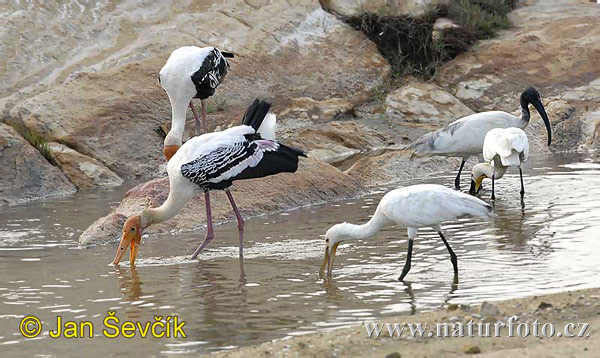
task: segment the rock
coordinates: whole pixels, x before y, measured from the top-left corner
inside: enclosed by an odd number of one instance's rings
[[[117,175],[111,171],[96,160],[88,156],[82,154],[60,143],[49,143],[49,149],[54,153],[54,159],[58,166],[69,179],[74,184],[79,188],[102,187],[112,187],[121,185],[124,181]]]
[[[388,354],[384,357],[387,358],[401,358],[401,354],[397,352],[393,352],[393,353]]]
[[[550,303],[549,303],[542,301],[538,306],[537,310],[545,310],[553,307],[554,306]]]
[[[411,152],[407,151],[392,150],[376,156],[366,156],[356,161],[346,172],[349,175],[358,180],[365,186],[379,186],[405,180],[410,180],[430,176],[436,173],[458,169],[460,164],[460,160],[456,158],[432,157],[416,158],[418,159],[410,161]]]
[[[440,4],[447,4],[449,0],[360,0],[321,0],[323,7],[341,15],[350,16],[359,15],[364,12],[368,12],[386,15],[405,15],[418,16],[424,14],[431,5]]]
[[[233,185],[232,192],[243,216],[247,217],[321,202],[329,200],[353,197],[366,190],[357,181],[328,164],[308,158],[302,158],[297,173],[284,173],[266,178],[240,181]],[[168,178],[160,178],[139,185],[128,191],[120,205],[109,215],[98,220],[82,233],[79,239],[80,246],[86,246],[110,243],[119,239],[124,218],[140,212],[145,208],[159,206],[166,199],[169,189]],[[204,195],[198,195],[188,202],[184,208],[173,218],[163,223],[151,226],[144,233],[149,233],[190,231],[205,225]],[[212,212],[215,222],[235,219],[230,206],[223,193],[218,191],[213,194],[216,199],[212,201]]]
[[[551,151],[575,150],[581,146],[588,147],[597,141],[593,136],[593,130],[588,130],[590,117],[586,114],[599,110],[600,91],[597,86],[600,82],[600,76],[597,70],[600,59],[600,14],[596,5],[582,2],[571,3],[539,2],[534,5],[521,7],[509,14],[514,27],[501,33],[497,38],[481,42],[474,48],[442,66],[436,74],[434,80],[441,87],[446,88],[460,100],[475,111],[492,110],[501,110],[520,115],[519,95],[529,86],[535,86],[541,94],[545,106],[552,107],[554,102],[562,102],[564,107],[574,108],[567,119],[561,118],[563,112],[556,113],[547,109],[553,128],[555,142],[549,149],[545,144],[544,126],[533,109],[531,122],[526,131],[530,140],[531,151],[537,154]],[[531,140],[542,139],[537,143]]]
[[[53,166],[13,128],[0,122],[0,205],[6,204],[10,205],[22,203],[33,200],[53,196],[61,196],[75,193],[76,189],[59,169]]]
[[[495,316],[499,315],[499,311],[496,305],[489,303],[485,300],[481,305],[480,310],[480,314],[483,316]]]
[[[128,45],[118,51],[98,51],[99,41],[109,35],[92,22],[81,22],[65,15],[67,21],[77,21],[77,32],[84,34],[82,40],[67,40],[78,56],[68,56],[68,61],[59,56],[57,66],[64,65],[57,83],[48,90],[22,101],[12,100],[4,102],[4,121],[23,124],[45,135],[49,140],[62,143],[82,154],[95,159],[122,178],[153,178],[159,175],[158,168],[163,161],[162,138],[156,131],[159,126],[170,121],[170,104],[156,77],[171,51],[182,44],[215,45],[235,53],[230,71],[214,97],[227,101],[224,110],[208,114],[209,131],[218,126],[224,128],[239,123],[247,105],[256,97],[272,99],[281,124],[296,120],[297,112],[288,109],[306,105],[304,113],[325,120],[369,98],[369,91],[389,73],[391,67],[367,38],[321,8],[316,1],[300,0],[292,2],[253,2],[235,0],[226,3],[214,2],[209,6],[184,5],[174,9],[153,4],[156,16],[136,16],[133,29],[127,33]],[[110,9],[104,9],[116,19],[128,21],[127,11],[112,13]],[[186,136],[194,133],[189,112]],[[164,36],[164,28],[178,28],[169,36]],[[120,30],[112,28],[111,37]],[[198,33],[206,34],[199,41]],[[36,52],[27,46],[28,53]],[[163,41],[154,41],[158,35]]]
[[[472,346],[472,345],[470,346],[465,346],[463,350],[465,354],[477,354],[481,353],[481,349],[477,346]]]
[[[435,84],[422,82],[414,82],[399,88],[388,95],[385,101],[386,105],[386,113],[395,120],[405,122],[410,122],[410,124],[435,129],[445,126],[450,123],[459,118],[473,113],[473,111],[465,105],[458,99]]]

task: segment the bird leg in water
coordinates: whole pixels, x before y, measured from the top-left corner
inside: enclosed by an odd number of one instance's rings
[[[463,157],[457,176],[455,180],[455,188],[456,190],[460,190],[460,176],[466,161]]]
[[[244,221],[236,205],[233,197],[230,191],[229,190],[225,190],[225,191],[233,209],[236,215],[238,223],[239,239],[239,257],[243,259],[243,237],[244,225]]]
[[[523,179],[522,174],[522,169],[519,167],[520,180],[521,184],[521,190],[520,192],[521,196],[521,200],[523,200],[525,192],[524,187]]]
[[[458,274],[458,271],[457,258],[455,254],[441,231],[438,233],[446,247],[450,255],[453,266],[455,276],[459,275]]]
[[[198,255],[214,237],[213,224],[211,211],[210,198],[209,191],[205,191],[205,200],[207,220],[207,227],[206,236],[204,241],[196,250],[193,254],[191,258],[193,261]]]
[[[491,199],[494,200],[495,200],[495,175],[492,175],[492,194]]]
[[[411,266],[411,262],[413,245],[413,239],[409,239],[408,244],[407,258],[404,267],[400,276],[397,281],[403,281],[404,277],[407,275],[410,270]]]

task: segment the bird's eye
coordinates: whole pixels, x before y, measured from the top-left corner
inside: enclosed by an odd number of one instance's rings
[[[119,249],[122,251],[125,249],[123,247]]]
[[[133,228],[132,226],[131,231],[134,232],[135,230],[134,226]]]
[[[327,244],[329,241],[328,237],[326,240]]]

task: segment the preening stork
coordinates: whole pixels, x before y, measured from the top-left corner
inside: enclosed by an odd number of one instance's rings
[[[411,268],[413,242],[417,235],[418,229],[424,227],[430,227],[438,233],[450,255],[456,277],[458,273],[457,258],[447,241],[441,228],[442,222],[454,220],[463,215],[472,215],[486,219],[490,219],[494,217],[491,206],[476,197],[435,184],[420,184],[393,190],[384,195],[377,207],[374,215],[368,222],[362,225],[356,225],[348,223],[342,223],[332,226],[326,233],[326,245],[324,261],[321,267],[320,273],[323,277],[327,268],[327,276],[331,275],[335,255],[339,244],[343,241],[365,239],[374,235],[387,225],[399,224],[407,227],[409,240],[407,258],[401,275],[398,280],[402,281]]]
[[[233,54],[221,51],[215,47],[208,47],[184,46],[173,51],[165,64],[160,71],[158,79],[161,85],[168,95],[172,109],[172,121],[171,128],[164,141],[164,154],[168,161],[182,144],[183,135],[185,124],[186,112],[188,105],[192,110],[196,123],[196,132],[200,134],[200,122],[195,108],[192,102],[192,98],[200,98],[202,109],[202,125],[204,133],[208,133],[206,119],[205,100],[214,94],[216,89],[221,83],[229,68],[229,63],[226,58],[233,58]]]
[[[214,237],[210,201],[208,194],[210,190],[224,190],[237,217],[239,233],[239,256],[243,258],[243,239],[244,221],[229,190],[234,181],[239,180],[264,177],[284,172],[296,172],[298,165],[298,156],[306,156],[302,151],[286,146],[275,139],[276,116],[269,112],[270,104],[256,99],[249,107],[240,126],[236,126],[223,131],[204,134],[191,139],[181,146],[168,163],[167,168],[170,186],[168,198],[160,207],[147,209],[127,219],[123,227],[122,238],[116,253],[113,263],[117,265],[130,245],[130,263],[134,265],[143,230],[153,224],[163,222],[175,216],[188,200],[201,191],[205,193],[207,221],[207,230],[205,240],[192,256],[193,260]]]
[[[460,176],[465,163],[472,155],[478,155],[482,153],[485,136],[491,129],[514,127],[524,129],[529,123],[530,118],[529,103],[535,107],[544,122],[548,135],[548,145],[551,145],[551,125],[541,101],[541,96],[535,88],[529,88],[521,94],[520,101],[522,111],[521,118],[502,111],[491,111],[478,113],[464,117],[450,124],[446,127],[424,135],[411,144],[408,148],[414,150],[414,157],[437,155],[451,157],[461,157],[462,161],[455,182],[455,189],[460,190]]]
[[[517,166],[519,170],[521,186],[521,200],[525,194],[522,173],[521,164],[527,160],[529,156],[529,145],[526,133],[521,128],[496,128],[488,132],[485,137],[483,149],[483,156],[486,163],[481,163],[474,166],[472,170],[471,181],[470,194],[474,194],[478,192],[484,178],[492,178],[492,200],[495,200],[495,180],[502,177],[510,166]]]

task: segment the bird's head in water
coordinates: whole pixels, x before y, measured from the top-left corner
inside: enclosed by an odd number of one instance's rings
[[[469,194],[474,195],[478,193],[481,188],[481,186],[483,179],[491,177],[490,170],[491,172],[491,166],[487,163],[481,163],[474,166],[472,170],[471,179],[471,184]]]
[[[122,238],[116,252],[113,264],[119,264],[128,247],[130,247],[130,265],[134,266],[138,249],[141,242],[142,232],[143,229],[142,224],[142,220],[140,214],[127,219],[123,226]]]
[[[324,260],[321,266],[320,273],[321,277],[325,277],[326,272],[328,277],[331,275],[336,252],[339,245],[342,241],[348,238],[347,232],[349,224],[347,223],[341,223],[333,226],[326,232],[325,237],[326,246]]]
[[[163,149],[163,152],[167,161],[169,161],[173,155],[177,152],[180,146],[178,145],[165,145]]]
[[[541,101],[541,96],[538,91],[534,87],[530,87],[521,94],[520,102],[522,108],[528,111],[528,105],[531,104],[534,106],[540,115],[544,123],[547,130],[548,136],[548,145],[550,145],[552,137],[551,132],[551,125],[548,117]]]

